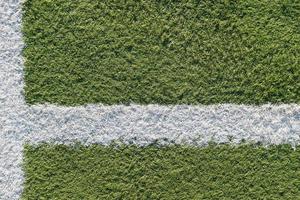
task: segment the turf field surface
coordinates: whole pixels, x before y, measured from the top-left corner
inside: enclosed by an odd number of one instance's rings
[[[105,147],[100,145],[82,146],[78,144],[74,146],[55,145],[25,146],[25,159],[24,169],[26,176],[24,187],[23,199],[34,199],[38,198],[47,199],[297,199],[300,194],[300,150],[292,148],[288,145],[271,146],[267,148],[253,145],[243,145],[236,147],[226,145],[216,146],[212,145],[202,148],[178,146],[159,147],[155,146],[142,147],[130,146],[113,146]]]
[[[189,133],[196,133],[197,128],[189,125],[197,123],[197,127],[205,128],[209,125],[209,134],[220,133],[222,137],[213,137],[213,140],[223,141],[224,137],[236,142],[236,137],[228,137],[235,133],[241,138],[274,144],[287,143],[294,145],[299,144],[300,127],[299,120],[299,105],[295,104],[251,106],[237,105],[215,105],[217,113],[203,110],[207,106],[172,106],[150,105],[139,106],[135,105],[128,106],[124,105],[110,108],[102,105],[94,105],[75,107],[69,107],[50,105],[38,105],[32,106],[24,101],[23,51],[24,43],[21,30],[22,0],[0,0],[0,27],[2,31],[0,35],[0,128],[0,199],[19,200],[23,190],[24,172],[22,168],[24,142],[36,143],[41,141],[48,142],[68,143],[76,138],[83,144],[99,141],[103,143],[109,142],[114,138],[136,143],[143,145],[151,143],[157,138],[161,138],[168,132],[168,137],[193,141],[197,134],[190,137]],[[149,133],[130,138],[139,133],[140,129]],[[184,135],[178,137],[170,132],[172,130]],[[183,108],[186,112],[175,114]],[[114,125],[115,119],[121,127]],[[204,117],[202,124],[199,116]],[[207,132],[200,132],[207,137]],[[161,123],[162,120],[172,124]],[[204,118],[209,115],[213,118]],[[174,123],[176,127],[169,126]],[[102,124],[106,124],[104,130]],[[105,135],[101,134],[106,130]],[[297,80],[294,85],[298,84]]]
[[[25,64],[25,93],[26,101],[31,104],[44,103],[51,103],[65,105],[80,105],[89,103],[118,104],[207,104],[230,103],[241,104],[300,103],[300,76],[299,57],[300,49],[299,2],[289,0],[283,1],[279,0],[213,1],[208,0],[200,1],[187,0],[183,1],[94,1],[90,0],[74,1],[57,0],[51,1],[28,0],[24,3],[23,30],[26,46],[24,50]]]

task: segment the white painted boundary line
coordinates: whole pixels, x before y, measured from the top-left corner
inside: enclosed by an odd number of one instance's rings
[[[19,199],[20,196],[22,191],[23,176],[22,167],[21,169],[22,157],[22,147],[23,149],[22,143],[14,140],[8,140],[1,138],[0,141],[0,199],[3,200],[12,200]]]
[[[23,75],[23,62],[21,54],[23,43],[20,29],[21,23],[21,0],[0,0],[0,199],[18,200],[22,191],[23,173],[21,169],[22,157],[22,146],[24,142],[37,143],[42,142],[71,143],[75,141],[80,141],[85,144],[95,143],[108,144],[115,140],[130,144],[145,145],[155,142],[163,144],[175,143],[179,144],[204,145],[211,141],[220,143],[227,142],[239,143],[242,139],[251,142],[260,142],[264,144],[271,144],[288,143],[294,145],[300,144],[300,105],[274,105],[252,106],[237,105],[189,106],[184,105],[174,106],[165,106],[153,105],[143,106],[137,105],[125,106],[121,105],[113,106],[92,105],[76,107],[63,107],[52,105],[29,106],[24,102],[23,88],[24,84]]]

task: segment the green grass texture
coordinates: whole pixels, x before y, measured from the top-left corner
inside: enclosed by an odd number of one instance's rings
[[[71,0],[27,0],[23,6],[23,31],[25,46],[23,53],[25,60],[25,91],[26,101],[31,104],[48,103],[73,106],[91,103],[114,104],[160,104],[164,105],[183,104],[209,104],[228,103],[258,105],[268,103],[300,103],[300,5],[298,0],[205,0],[201,1],[193,0],[178,1],[174,0],[104,0],[100,1],[90,0],[75,1]]]
[[[68,199],[77,200],[86,199],[90,200],[103,199],[178,199],[182,200],[201,199],[217,200],[222,199],[234,199],[243,200],[262,199],[266,200],[275,199],[300,199],[300,149],[294,149],[287,145],[264,147],[257,145],[242,145],[238,146],[222,145],[211,145],[201,148],[185,146],[170,146],[164,147],[150,146],[146,147],[126,146],[103,146],[99,145],[83,146],[78,144],[74,146],[44,144],[37,146],[26,145],[24,152],[25,156],[24,163],[25,178],[23,199]]]

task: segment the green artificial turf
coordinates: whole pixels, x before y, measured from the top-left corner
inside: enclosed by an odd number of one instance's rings
[[[300,5],[298,0],[205,0],[201,1],[191,0],[178,1],[174,0],[125,0],[82,0],[78,1],[68,0],[27,0],[23,6],[23,33],[26,46],[23,53],[25,60],[26,101],[31,104],[46,102],[67,105],[77,105],[89,103],[118,104],[136,103],[141,104],[205,104],[226,103],[249,104],[280,103],[300,103]]]
[[[289,145],[272,146],[267,148],[253,145],[243,145],[236,147],[225,145],[216,146],[212,145],[204,148],[177,146],[160,147],[152,146],[145,147],[125,146],[118,147],[114,146],[105,147],[100,145],[85,146],[77,145],[73,146],[55,145],[44,145],[36,146],[26,146],[24,152],[24,166],[25,178],[23,199],[81,199],[181,199],[207,199],[211,200],[228,199],[248,200],[257,199],[300,199],[300,149],[293,150]]]

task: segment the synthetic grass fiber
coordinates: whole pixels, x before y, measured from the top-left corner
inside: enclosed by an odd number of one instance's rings
[[[144,147],[126,146],[110,146],[106,147],[99,145],[84,146],[80,145],[70,146],[45,144],[38,146],[26,146],[24,151],[25,157],[24,163],[25,179],[23,199],[211,199],[299,199],[300,193],[300,149],[293,150],[289,145],[272,146],[267,148],[261,146],[243,145],[235,147],[227,145],[211,145],[203,148],[178,146],[159,147],[153,146]]]
[[[248,104],[281,103],[300,103],[300,5],[298,0],[253,0],[233,1],[229,0],[179,1],[158,1],[154,0],[140,1],[106,1],[84,0],[79,1],[65,0],[26,0],[23,6],[23,32],[26,45],[23,54],[25,58],[25,94],[27,103],[52,103],[66,105],[77,105],[89,103],[118,104],[136,103],[141,104],[208,104],[225,103]]]

